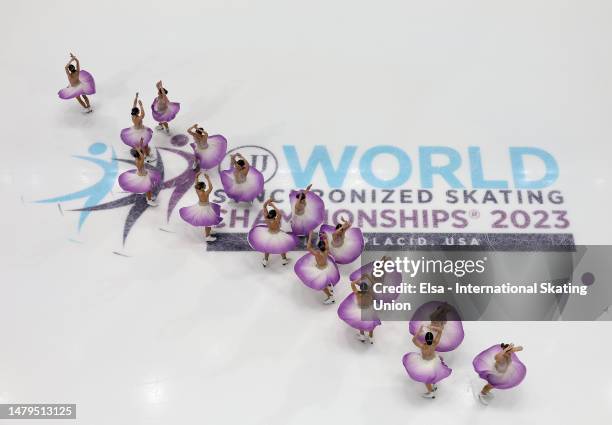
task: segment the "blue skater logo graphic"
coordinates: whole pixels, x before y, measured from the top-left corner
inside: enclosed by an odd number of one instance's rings
[[[105,160],[97,157],[107,152],[108,148],[106,144],[97,142],[90,145],[88,151],[91,156],[74,155],[73,157],[93,163],[97,165],[104,171],[101,179],[93,185],[78,191],[64,195],[56,197],[35,201],[37,203],[56,203],[84,199],[83,209],[80,209],[80,215],[78,225],[78,231],[80,231],[84,223],[91,212],[90,208],[96,205],[110,193],[115,183],[118,172],[118,162],[115,157],[115,151],[111,147],[111,156],[110,160]]]

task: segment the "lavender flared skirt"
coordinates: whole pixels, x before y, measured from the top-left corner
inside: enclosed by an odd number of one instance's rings
[[[169,102],[165,110],[161,110],[161,111],[157,109],[158,103],[158,99],[156,98],[153,103],[151,107],[152,109],[152,113],[154,120],[160,123],[163,122],[168,122],[174,119],[178,113],[180,109],[180,103],[176,102]]]
[[[294,270],[296,274],[305,285],[315,290],[321,290],[330,285],[335,285],[339,282],[340,276],[338,268],[332,258],[327,258],[327,265],[323,268],[317,267],[315,256],[309,253],[299,259],[294,266]]]
[[[329,248],[330,252],[337,264],[349,264],[358,258],[362,252],[364,247],[364,239],[361,229],[350,227],[345,233],[343,243],[339,246],[335,246],[333,240],[332,235],[335,230],[336,229],[332,226],[325,224],[319,229],[327,235],[329,242]]]
[[[377,326],[381,325],[381,322],[377,316],[376,313],[372,307],[368,308],[361,308],[358,304],[356,294],[351,293],[343,300],[338,309],[338,314],[339,318],[355,329],[366,332],[373,331]]]
[[[215,203],[210,203],[204,204],[198,203],[188,207],[183,207],[179,209],[179,214],[183,220],[194,226],[203,226],[208,227],[217,225],[222,222],[221,213],[221,206]]]
[[[201,169],[210,169],[219,165],[225,156],[227,151],[227,142],[226,138],[220,135],[213,135],[208,138],[207,143],[208,146],[204,149],[199,148],[195,142],[190,144],[194,151],[194,154],[198,162]]]
[[[293,234],[280,231],[274,233],[270,232],[267,225],[256,225],[249,231],[247,239],[251,247],[255,250],[263,253],[274,254],[283,254],[294,249],[296,247],[298,240]]]
[[[306,205],[302,214],[298,215],[292,212],[295,211],[295,205],[298,200],[295,196],[301,192],[293,190],[290,193],[290,201],[292,214],[291,217],[290,222],[293,232],[297,236],[308,235],[313,230],[323,223],[325,216],[325,208],[323,200],[319,196],[312,192],[306,192]]]
[[[411,352],[404,355],[402,361],[405,368],[408,374],[413,380],[427,384],[434,384],[448,377],[453,372],[444,362],[440,356],[436,356],[430,360],[424,360],[421,353]]]
[[[62,99],[71,99],[81,95],[90,95],[96,93],[95,82],[92,75],[88,72],[82,69],[79,73],[79,83],[75,86],[69,86],[62,89],[58,92],[58,96]]]
[[[401,286],[402,280],[402,274],[396,271],[386,273],[380,278],[373,277],[375,283],[381,283],[382,285],[381,289],[377,292],[373,293],[374,298],[385,303],[389,303],[398,298],[400,294],[398,292]],[[372,275],[373,269],[373,263],[371,262],[367,264],[351,273],[349,277],[350,281],[354,281],[358,279],[362,276],[368,274]],[[398,290],[392,292],[388,292],[385,289],[390,287],[394,287]],[[367,281],[368,285],[369,281]]]
[[[251,166],[244,182],[237,182],[234,177],[233,168],[227,170],[221,171],[220,175],[222,184],[227,196],[237,202],[249,202],[254,200],[264,190],[264,177],[258,170]]]
[[[480,377],[485,380],[496,389],[508,389],[518,385],[525,379],[527,368],[519,359],[515,352],[511,354],[511,361],[504,372],[499,372],[495,366],[495,355],[503,350],[499,344],[491,347],[483,351],[476,356],[473,361],[473,367]]]
[[[123,190],[134,193],[145,193],[150,191],[161,181],[161,176],[159,172],[155,170],[147,169],[147,173],[143,176],[139,175],[136,169],[135,169],[124,172],[118,177],[118,183]]]
[[[457,348],[462,342],[464,338],[464,332],[461,319],[456,310],[452,308],[447,314],[447,322],[444,326],[439,344],[435,349],[439,352],[448,352]],[[428,317],[440,306],[444,304],[441,302],[433,301],[424,304],[416,309],[409,324],[409,332],[414,336],[423,324],[425,332],[417,337],[421,342],[425,342],[423,334],[427,332],[431,323]],[[435,333],[436,330],[431,331]]]
[[[143,146],[148,146],[148,145],[152,138],[153,132],[151,128],[145,127],[139,129],[132,126],[132,127],[122,129],[120,136],[122,141],[127,145],[135,149],[139,145],[141,138],[143,141]]]

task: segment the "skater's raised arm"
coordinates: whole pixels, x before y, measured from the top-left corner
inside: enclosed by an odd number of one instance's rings
[[[199,176],[200,176],[202,172],[200,171],[199,171],[195,174],[194,181],[194,186],[198,184],[199,182]]]
[[[433,345],[435,347],[438,345],[441,339],[442,335],[442,330],[440,329],[438,329],[434,338]]]
[[[139,93],[137,92],[134,99],[133,104],[133,108],[136,108],[138,104],[138,101]]]
[[[308,185],[304,191],[303,189],[303,193],[305,194],[309,192],[312,186],[312,183]]]
[[[76,67],[76,71],[79,72],[80,72],[80,63],[78,59],[71,53],[70,53],[72,60],[74,60]]]
[[[140,113],[140,117],[142,120],[145,116],[145,110],[143,106],[142,102],[139,98],[138,102]]]
[[[268,212],[267,208],[272,202],[272,198],[268,198],[264,203],[262,207],[263,215],[263,217],[267,217]]]
[[[206,193],[209,195],[212,191],[213,188],[212,183],[208,174],[204,174],[205,180],[206,178],[207,188]]]
[[[195,136],[195,131],[193,130],[197,129],[198,125],[197,123],[187,129],[189,135],[190,134],[191,136]]]
[[[314,255],[316,254],[316,253],[312,247],[312,232],[310,232],[308,238],[306,247],[308,252]]]
[[[156,83],[156,86],[158,90],[158,96],[162,99],[163,99],[167,100],[166,91],[162,84],[162,82],[161,80]]]
[[[423,346],[423,342],[422,344],[418,338],[418,336],[422,333],[423,327],[423,325],[421,325],[418,330],[416,334],[413,336],[412,341],[418,348],[422,348]]]
[[[372,282],[372,280],[368,274],[364,274],[357,279],[351,282],[351,288],[354,293],[356,293],[359,291],[359,287],[358,284],[366,278],[367,279],[371,282]]]

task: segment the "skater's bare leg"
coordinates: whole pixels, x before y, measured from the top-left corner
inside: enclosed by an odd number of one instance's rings
[[[204,230],[205,231],[205,235],[206,237],[210,236],[211,232],[211,227],[205,227]]]
[[[83,108],[87,108],[88,107],[86,103],[81,98],[81,96],[78,96],[75,98]]]
[[[433,391],[433,384],[426,383],[425,386],[426,384],[427,391],[428,393]]]
[[[84,103],[85,101],[85,106],[86,108],[90,108],[90,104],[89,100],[87,96],[83,94],[82,96]]]
[[[333,296],[332,295],[332,294],[330,290],[327,287],[323,289],[323,291],[327,296],[328,298]]]
[[[486,384],[481,391],[481,394],[486,395],[494,388],[492,385],[488,384]]]
[[[152,200],[152,192],[150,191],[146,193],[146,196],[147,200],[150,200],[148,201]]]

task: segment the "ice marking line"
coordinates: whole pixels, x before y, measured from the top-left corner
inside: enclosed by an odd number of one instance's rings
[[[423,233],[391,232],[387,233],[377,232],[364,232],[365,246],[365,251],[402,251],[411,250],[456,251],[509,251],[526,252],[535,251],[572,252],[576,250],[572,234],[518,234],[466,233],[462,234],[450,233]],[[207,245],[207,251],[253,251],[247,240],[247,233],[241,232],[228,232],[226,233],[217,233],[217,240],[213,243]],[[468,240],[477,240],[479,244],[473,245],[449,244],[445,240],[459,237],[460,236]],[[298,245],[293,251],[305,251],[305,238],[300,238]],[[418,242],[419,238],[427,244],[411,243],[411,239]]]
[[[57,204],[58,208],[59,211],[62,216],[64,215],[63,211],[61,207],[61,204],[57,203],[59,204]]]
[[[83,241],[79,241],[75,239],[69,238],[68,237],[68,241],[75,243],[81,244],[85,243]]]
[[[119,256],[122,256],[128,258],[130,258],[130,256],[116,251],[112,251],[114,255],[115,254]]]
[[[176,233],[176,232],[165,229],[160,227],[159,230],[167,233]]]

